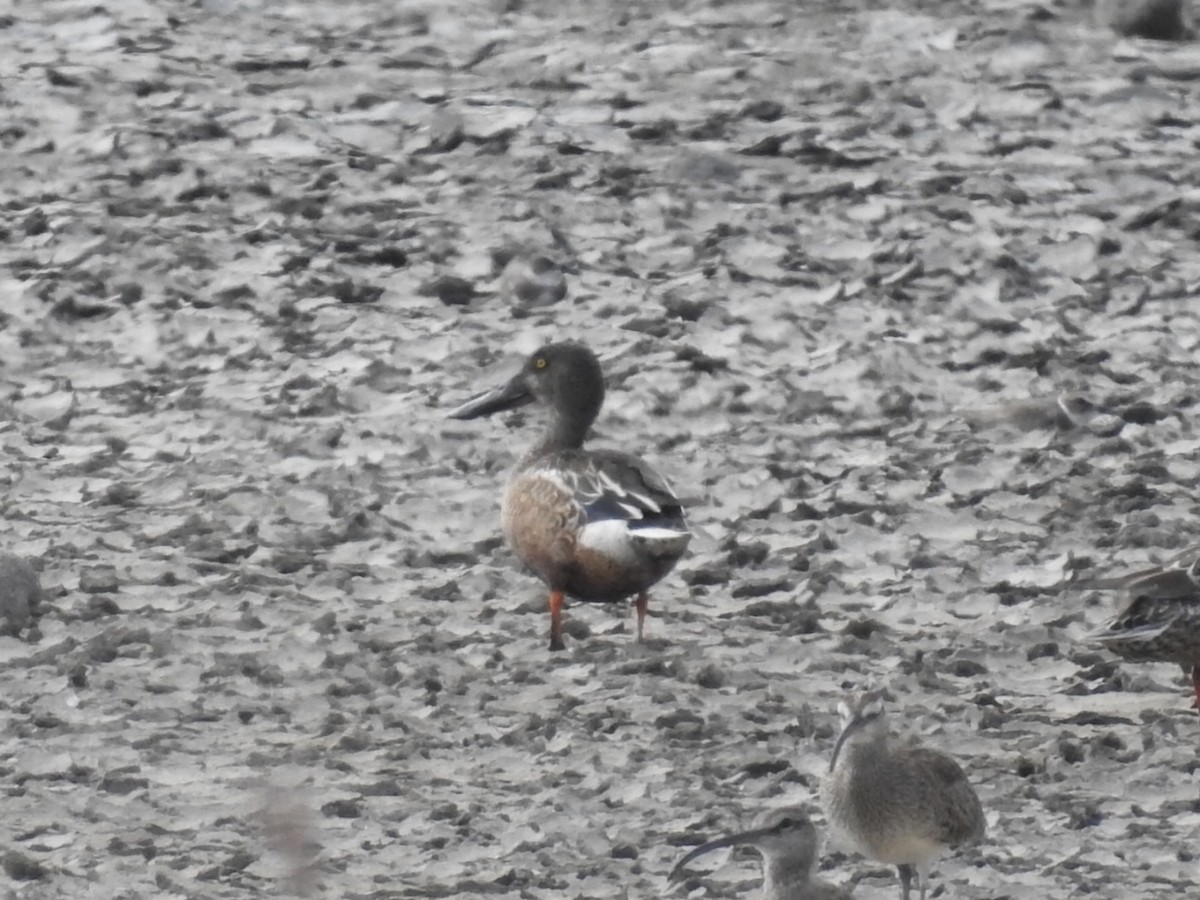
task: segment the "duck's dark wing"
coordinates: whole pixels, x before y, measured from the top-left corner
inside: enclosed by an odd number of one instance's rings
[[[583,510],[587,521],[622,520],[634,527],[638,525],[684,527],[683,503],[663,478],[643,461],[633,455],[616,451],[569,451],[558,455],[554,462],[556,472]]]

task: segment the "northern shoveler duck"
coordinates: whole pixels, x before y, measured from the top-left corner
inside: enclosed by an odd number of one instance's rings
[[[1102,630],[1092,637],[1115,653],[1131,661],[1175,662],[1190,674],[1194,695],[1193,708],[1200,710],[1200,549],[1191,548],[1159,566],[1139,571],[1120,579],[1115,579],[1105,585],[1124,588],[1133,594],[1133,600]]]
[[[604,382],[599,361],[592,351],[578,342],[548,344],[531,355],[516,375],[502,385],[467,402],[449,414],[452,419],[473,419],[536,401],[550,409],[549,426],[539,441],[518,461],[505,492],[502,514],[505,537],[520,559],[548,585],[551,621],[550,650],[564,649],[562,611],[566,595],[588,602],[614,602],[636,595],[637,633],[641,641],[648,602],[648,589],[671,571],[690,541],[682,504],[666,482],[638,457],[620,451],[583,449],[584,440],[604,400]]]
[[[670,873],[668,880],[674,882],[682,880],[685,866],[695,858],[721,848],[745,845],[756,849],[763,858],[762,900],[850,900],[851,895],[848,889],[813,878],[812,872],[817,860],[817,835],[815,827],[801,807],[769,809],[757,817],[749,830],[717,839],[696,847],[683,857]]]

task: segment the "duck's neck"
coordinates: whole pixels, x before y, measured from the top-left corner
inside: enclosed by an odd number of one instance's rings
[[[581,449],[594,417],[590,415],[568,414],[561,414],[553,417],[544,435],[535,447],[532,455],[538,456],[568,450]]]

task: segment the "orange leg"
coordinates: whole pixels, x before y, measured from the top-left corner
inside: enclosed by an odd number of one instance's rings
[[[639,643],[643,641],[643,634],[644,622],[648,609],[648,594],[641,591],[635,601],[635,607],[637,619],[637,639]]]
[[[564,604],[564,592],[551,590],[549,598],[549,609],[551,618],[550,645],[549,650],[554,651],[560,651],[566,648],[562,637],[563,625],[562,609]]]

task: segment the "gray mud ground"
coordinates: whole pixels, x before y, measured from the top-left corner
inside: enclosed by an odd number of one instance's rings
[[[988,810],[989,840],[939,865],[937,896],[957,898],[1195,898],[1200,836],[1196,719],[1177,668],[1121,664],[1081,639],[1113,610],[1117,598],[1059,586],[1073,575],[1123,571],[1200,536],[1196,431],[1200,53],[1192,46],[1119,41],[1068,4],[918,2],[889,9],[821,2],[313,2],[45,2],[19,2],[0,17],[1,316],[3,547],[38,559],[48,596],[37,630],[0,638],[0,811],[4,896],[19,898],[734,897],[757,877],[749,859],[713,857],[686,886],[668,891],[664,876],[688,844],[745,821],[764,804],[812,801],[832,748],[837,699],[868,682],[887,684],[900,723],[963,761]],[[596,440],[640,451],[696,500],[694,549],[656,592],[645,646],[633,643],[627,608],[574,607],[568,651],[548,654],[543,592],[500,543],[497,500],[506,469],[529,436],[531,416],[453,424],[443,414],[544,339],[583,337],[604,356],[611,394]],[[492,259],[513,249],[547,255],[566,272],[566,299],[532,297]],[[1082,428],[1060,430],[1005,406],[1081,390],[1106,409]],[[899,896],[892,872],[830,847],[823,872],[869,900]]]

